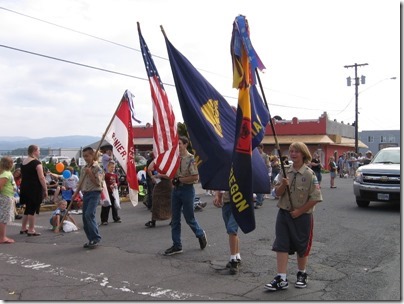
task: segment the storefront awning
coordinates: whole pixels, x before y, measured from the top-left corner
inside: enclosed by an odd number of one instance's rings
[[[302,142],[306,144],[319,144],[344,146],[355,147],[355,139],[350,138],[340,137],[340,142],[336,143],[327,135],[284,135],[280,136],[277,136],[278,143],[281,145],[284,144],[288,145],[294,142]],[[275,144],[275,138],[271,135],[266,135],[261,143],[266,144]],[[359,140],[358,141],[358,148],[367,148],[369,147]]]

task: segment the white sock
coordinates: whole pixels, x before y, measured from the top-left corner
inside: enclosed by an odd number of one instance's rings
[[[277,274],[282,277],[280,278],[285,281],[286,281],[286,273],[279,273]]]
[[[236,255],[237,259],[241,260],[241,258],[240,253],[237,253]]]
[[[236,262],[237,256],[238,255],[231,255],[230,257],[230,261],[233,260],[235,260]]]
[[[306,269],[302,270],[298,269],[298,273],[300,270],[300,272],[305,273],[306,271]]]

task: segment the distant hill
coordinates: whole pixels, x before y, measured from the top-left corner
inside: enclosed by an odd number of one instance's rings
[[[34,139],[23,137],[0,137],[0,154],[9,151],[17,149],[27,149],[29,145],[34,144],[38,145],[42,150],[48,148],[56,149],[61,148],[77,148],[84,147],[93,143],[100,140],[100,137],[90,136],[73,135],[71,136],[49,137]]]

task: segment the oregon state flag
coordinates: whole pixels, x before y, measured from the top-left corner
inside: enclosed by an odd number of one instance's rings
[[[172,44],[165,36],[166,44],[170,63],[183,118],[187,128],[194,151],[196,163],[198,167],[200,180],[203,188],[213,190],[230,190],[228,182],[234,145],[234,138],[236,122],[236,113],[223,97]],[[258,193],[270,193],[270,183],[267,169],[258,151],[254,149],[252,160],[254,191]],[[257,110],[258,115],[264,119],[265,115],[262,115],[261,110]]]
[[[235,137],[235,141],[229,180],[230,195],[233,214],[241,230],[245,233],[252,232],[255,228],[255,217],[254,212],[252,166],[252,150],[259,144],[263,136],[258,142],[259,136],[254,141],[253,130],[253,122],[252,109],[256,110],[259,107],[263,108],[263,103],[259,106],[256,95],[252,100],[250,97],[250,88],[255,89],[255,75],[254,73],[256,68],[263,69],[265,68],[252,46],[249,36],[249,31],[248,24],[244,16],[239,15],[233,23],[233,30],[231,42],[231,51],[233,67],[233,87],[238,88],[239,90]],[[261,126],[264,130],[269,118],[269,113],[266,114],[265,123]]]

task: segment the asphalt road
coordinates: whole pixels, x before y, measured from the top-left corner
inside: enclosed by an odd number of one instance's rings
[[[136,208],[129,203],[123,203],[120,212],[122,223],[111,223],[107,226],[101,226],[102,244],[94,250],[87,250],[82,247],[86,240],[83,229],[76,232],[55,234],[51,232],[49,222],[50,212],[43,212],[37,217],[38,231],[43,234],[38,237],[29,237],[19,234],[21,220],[8,225],[8,235],[16,240],[16,244],[0,245],[0,300],[125,300],[140,301],[173,300],[188,300],[299,301],[316,301],[337,300],[342,301],[401,300],[401,271],[400,241],[401,227],[400,206],[372,202],[367,209],[357,208],[354,199],[351,179],[336,179],[336,189],[329,189],[329,177],[325,174],[322,187],[324,201],[316,206],[315,217],[314,240],[308,267],[309,283],[306,289],[293,288],[297,269],[295,257],[290,258],[288,276],[291,285],[288,290],[274,292],[266,291],[264,285],[271,281],[276,272],[276,257],[271,248],[274,237],[274,227],[277,210],[276,200],[266,199],[262,208],[256,210],[257,229],[248,234],[240,233],[242,266],[238,275],[230,275],[225,267],[229,256],[228,238],[225,232],[220,210],[211,203],[212,199],[198,185],[197,192],[208,205],[203,211],[195,213],[198,221],[206,231],[209,243],[205,250],[200,250],[198,241],[184,221],[182,229],[183,253],[168,257],[162,253],[172,245],[169,221],[157,222],[157,228],[147,228],[143,225],[150,219],[150,213],[141,202]],[[81,227],[81,215],[74,215],[77,220]],[[100,209],[96,212],[98,222]]]

